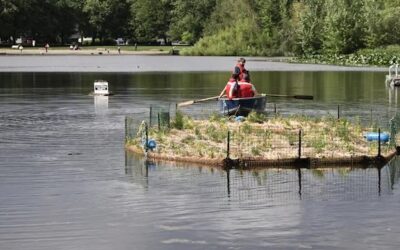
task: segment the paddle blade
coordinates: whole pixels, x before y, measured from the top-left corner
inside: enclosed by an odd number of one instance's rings
[[[182,107],[194,104],[196,102],[194,100],[190,100],[190,101],[183,102],[178,104],[177,106],[180,107]]]
[[[293,98],[298,99],[313,100],[314,97],[310,95],[294,95]]]

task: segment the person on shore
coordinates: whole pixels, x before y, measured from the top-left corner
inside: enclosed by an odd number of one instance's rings
[[[239,58],[235,67],[233,71],[234,78],[238,81],[243,81],[250,82],[250,74],[248,70],[246,68],[245,70],[245,66],[246,60],[243,58]]]
[[[45,45],[45,50],[47,54],[49,48],[49,44],[47,42]]]

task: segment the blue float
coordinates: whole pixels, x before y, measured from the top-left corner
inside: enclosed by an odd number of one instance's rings
[[[379,139],[379,133],[375,132],[370,132],[364,135],[364,136],[367,140],[368,141],[378,141]],[[384,143],[388,142],[390,138],[390,135],[387,133],[382,133],[381,131],[380,136],[380,141]]]
[[[157,145],[156,144],[155,140],[151,139],[149,139],[147,143],[147,148],[151,150],[155,149]]]
[[[243,122],[245,119],[245,117],[243,116],[236,116],[235,119],[236,122]]]

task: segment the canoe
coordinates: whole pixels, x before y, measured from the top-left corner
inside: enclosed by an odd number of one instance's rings
[[[221,113],[225,115],[247,116],[249,113],[253,111],[258,112],[264,112],[266,104],[266,96],[261,95],[261,96],[252,97],[244,98],[234,98],[230,100],[227,98],[220,98],[218,102],[219,108]]]

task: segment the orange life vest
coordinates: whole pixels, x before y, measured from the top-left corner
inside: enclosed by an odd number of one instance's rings
[[[237,67],[241,70],[240,71],[238,78],[239,81],[244,81],[245,75],[248,75],[248,71],[246,70],[242,64],[239,63],[235,66]]]
[[[239,90],[239,97],[243,98],[248,97],[253,97],[255,93],[254,92],[253,86],[252,84],[247,82],[242,81],[238,83],[240,87]]]
[[[238,85],[235,90],[236,80],[232,78],[230,78],[225,88],[225,92],[228,99],[236,98],[249,97],[253,97],[255,93],[254,92],[253,85],[250,83],[249,83],[242,81],[237,82]]]
[[[238,83],[232,78],[227,82],[226,88],[225,86],[225,92],[227,97],[231,100],[232,98],[236,98],[239,97],[239,87],[240,87]],[[238,85],[236,86],[235,86],[236,84]]]

